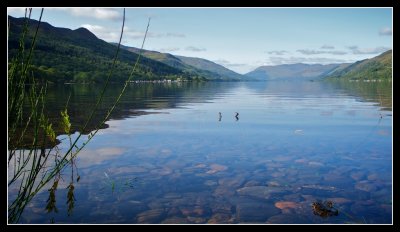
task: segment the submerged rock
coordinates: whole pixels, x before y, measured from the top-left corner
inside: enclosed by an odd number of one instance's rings
[[[247,202],[239,203],[236,207],[236,213],[237,219],[239,223],[244,222],[248,222],[263,223],[270,217],[276,215],[280,213],[280,210],[275,207],[274,205],[261,202],[255,202]]]
[[[165,213],[164,209],[153,209],[141,213],[137,215],[137,223],[141,224],[150,223],[159,223],[162,218],[164,217]]]
[[[358,182],[355,186],[355,188],[360,190],[368,192],[372,192],[377,190],[377,187],[372,183],[368,181],[362,181]]]
[[[244,187],[259,186],[261,183],[259,181],[253,180],[251,180],[247,182],[244,184]]]
[[[208,180],[204,182],[204,185],[209,186],[215,186],[219,184],[215,181],[209,180]]]
[[[208,174],[215,174],[215,173],[227,170],[228,168],[227,166],[216,164],[211,164],[210,167],[212,169],[206,172]]]
[[[191,223],[185,218],[177,217],[171,217],[166,219],[161,222],[163,224],[187,224]]]
[[[309,223],[306,218],[303,217],[299,215],[291,214],[281,214],[270,217],[266,222],[266,223],[271,224],[302,224]]]
[[[354,172],[350,174],[351,178],[357,181],[361,180],[365,177],[365,173],[361,171],[357,171],[355,172]]]
[[[257,186],[253,186],[249,187],[244,187],[237,190],[237,193],[242,196],[249,196],[259,198],[266,199],[270,198],[271,194],[276,193],[281,193],[285,191],[283,188],[277,187]]]
[[[280,209],[296,208],[299,207],[299,204],[295,202],[285,201],[280,201],[282,202],[277,202],[275,203],[275,207],[276,207]]]
[[[231,178],[227,178],[219,179],[218,183],[220,184],[218,185],[226,186],[232,188],[236,188],[242,185],[246,178],[238,176],[240,177]]]
[[[188,216],[187,219],[190,223],[201,224],[205,223],[206,221],[206,219],[201,217],[192,217]]]
[[[168,193],[164,195],[164,198],[169,199],[178,199],[182,197],[182,195],[177,193]]]
[[[310,166],[319,167],[325,166],[323,165],[325,164],[318,162],[312,161],[308,163]]]
[[[336,204],[346,204],[352,202],[351,200],[344,198],[337,197],[335,198],[328,198],[327,201],[330,201]]]
[[[227,214],[218,213],[213,215],[212,216],[207,222],[209,224],[227,224],[232,222],[231,217],[231,215]]]

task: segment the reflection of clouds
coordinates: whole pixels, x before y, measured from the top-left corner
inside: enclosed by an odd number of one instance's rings
[[[128,118],[121,120],[111,120],[106,122],[109,127],[105,129],[98,131],[97,135],[110,135],[114,136],[119,135],[127,135],[131,136],[135,134],[152,131],[153,130],[159,130],[159,127],[163,125],[163,122],[159,121],[159,119],[165,119],[164,116],[156,116],[159,114],[169,114],[167,113],[152,113],[145,115],[149,117],[142,116],[137,118]],[[172,121],[168,124],[170,125],[171,123],[182,124],[178,122]]]
[[[124,153],[126,149],[125,148],[113,147],[104,147],[106,148],[101,148],[93,150],[87,149],[83,149],[78,155],[78,160],[77,165],[80,167],[88,167],[92,165],[99,164],[104,161],[107,160],[115,158],[115,157]]]
[[[380,130],[376,133],[378,133],[378,135],[385,136],[389,136],[390,134],[388,130]]]
[[[333,111],[323,111],[319,114],[322,116],[332,116],[333,115]]]
[[[122,128],[124,128],[120,125],[122,125],[122,120],[111,120],[106,122],[109,126],[107,129],[103,130],[99,130],[97,134],[99,135],[102,134],[119,134],[123,132]]]
[[[356,112],[357,113],[355,110],[347,110],[346,113],[347,115],[352,116],[356,116]]]

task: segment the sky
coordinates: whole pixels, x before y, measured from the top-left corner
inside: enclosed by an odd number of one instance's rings
[[[127,46],[140,47],[149,17],[151,21],[144,49],[170,53],[176,55],[204,58],[224,66],[239,73],[244,74],[264,65],[274,65],[298,63],[320,64],[339,63],[348,63],[376,56],[385,51],[391,49],[393,45],[392,26],[392,8],[126,8],[126,20],[122,44]],[[117,42],[121,31],[123,8],[45,8],[43,13],[42,20],[54,26],[75,29],[83,26],[92,32],[99,38],[109,42]],[[7,8],[8,14],[15,17],[24,17],[24,8]],[[33,8],[32,19],[39,19],[40,8]]]

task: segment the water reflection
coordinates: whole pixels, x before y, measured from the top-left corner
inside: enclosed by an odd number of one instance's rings
[[[57,223],[390,223],[392,214],[391,143],[392,125],[386,103],[383,109],[374,102],[362,101],[347,91],[329,83],[305,82],[292,84],[283,82],[262,83],[188,83],[184,86],[131,86],[121,105],[108,124],[78,157],[75,164],[79,169],[80,181],[74,183],[74,212],[68,216],[69,201],[66,205],[64,196],[68,197],[70,178],[61,178],[56,198],[58,213],[51,215]],[[37,196],[24,213],[22,222],[45,223],[51,219],[42,211],[49,194],[44,192]],[[94,103],[92,90],[75,90],[74,108],[80,108],[71,118],[73,125],[79,125],[78,115]],[[49,101],[56,110],[62,95],[58,97],[56,89]],[[376,88],[369,88],[371,91],[362,96],[368,99],[376,99]],[[84,87],[72,86],[68,88],[92,88],[88,86]],[[385,103],[389,95],[382,94]],[[112,92],[106,99],[112,99]]]
[[[388,111],[392,110],[392,81],[370,82],[360,82],[338,81],[330,81],[329,84],[340,90],[344,90],[347,93],[358,98],[359,100],[364,101],[373,102],[377,104],[382,107],[382,110]]]

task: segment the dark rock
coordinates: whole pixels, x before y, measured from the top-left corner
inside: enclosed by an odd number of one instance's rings
[[[165,215],[165,210],[163,209],[153,209],[141,213],[137,215],[137,223],[141,224],[152,223],[159,223]]]

